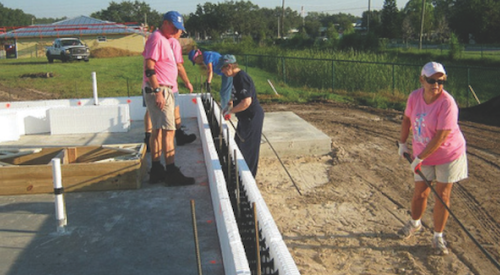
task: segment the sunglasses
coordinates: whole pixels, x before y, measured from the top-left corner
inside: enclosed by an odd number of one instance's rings
[[[436,83],[438,83],[438,85],[442,85],[446,83],[446,80],[438,80],[430,78],[425,78],[425,79],[427,83],[432,85]]]

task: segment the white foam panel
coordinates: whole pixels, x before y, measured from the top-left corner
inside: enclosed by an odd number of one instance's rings
[[[118,105],[106,105],[90,106],[70,107],[54,108],[49,110],[50,126],[50,132],[52,135],[57,134],[75,134],[90,133],[113,132],[127,132],[130,127],[130,121],[128,105],[124,104]]]
[[[226,184],[212,137],[208,121],[201,103],[201,98],[197,97],[195,102],[191,101],[195,105],[196,115],[198,119],[198,125],[200,133],[200,140],[202,140],[202,145],[208,174],[213,206],[216,219],[217,230],[219,237],[220,245],[223,258],[225,274],[250,275],[251,273],[234,215],[227,190]]]
[[[5,111],[4,112],[0,112],[0,128],[3,129],[0,133],[0,142],[9,141],[15,141],[19,140],[20,136],[20,132],[19,125],[16,112],[9,111],[9,112]]]
[[[232,155],[233,159],[236,159],[238,163],[238,172],[241,178],[242,185],[246,192],[246,194],[250,203],[255,203],[257,211],[257,219],[259,223],[259,227],[262,232],[262,236],[265,240],[270,250],[270,256],[275,260],[275,270],[279,270],[279,274],[293,275],[300,274],[300,273],[293,259],[284,242],[277,226],[258,188],[254,178],[233,138],[226,139],[229,140],[229,149]],[[215,108],[215,114],[220,124],[221,121],[219,108]],[[222,124],[226,124],[226,121],[222,121]],[[234,153],[238,154],[235,157]],[[224,131],[224,137],[226,132]]]

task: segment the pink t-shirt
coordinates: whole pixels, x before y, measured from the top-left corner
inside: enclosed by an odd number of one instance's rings
[[[178,39],[172,37],[167,40],[169,41],[173,51],[174,57],[176,61],[176,64],[183,64],[184,62],[182,54],[182,48],[180,43]],[[174,86],[172,92],[178,92],[178,82],[176,81]]]
[[[411,127],[413,134],[413,152],[414,156],[418,156],[434,136],[438,130],[451,130],[451,132],[437,150],[423,161],[423,165],[438,165],[448,163],[459,158],[466,150],[464,137],[458,125],[458,107],[452,96],[444,90],[437,100],[430,104],[425,103],[423,95],[425,89],[421,88],[412,92],[408,99],[405,114],[411,121]]]
[[[145,60],[150,59],[154,60],[156,62],[155,66],[156,76],[160,85],[172,86],[176,85],[178,73],[177,66],[171,46],[167,38],[161,34],[161,32],[157,30],[152,33],[146,42],[144,50],[142,54]],[[144,72],[143,77],[143,87],[148,80]],[[145,68],[145,61],[144,66]]]

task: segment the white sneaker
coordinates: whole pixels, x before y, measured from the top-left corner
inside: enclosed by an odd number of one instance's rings
[[[406,239],[410,237],[421,230],[422,227],[421,224],[418,226],[417,227],[413,226],[412,222],[410,221],[408,221],[404,226],[404,227],[400,229],[397,233],[401,239]]]
[[[447,249],[446,244],[447,244],[443,237],[433,237],[432,243],[434,248],[437,255],[447,255],[449,254],[449,250]]]

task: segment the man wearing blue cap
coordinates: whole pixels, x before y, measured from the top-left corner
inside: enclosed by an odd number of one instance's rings
[[[221,76],[222,80],[220,92],[221,104],[221,108],[227,110],[231,95],[232,83],[232,77],[228,77],[221,72],[217,67],[221,54],[217,52],[212,51],[208,51],[202,52],[199,49],[190,51],[188,58],[192,61],[193,65],[197,64],[201,65],[204,64],[207,68],[207,75],[206,86],[209,93],[211,92],[211,84],[214,73]]]
[[[183,185],[194,184],[194,178],[186,177],[182,174],[179,168],[174,165],[175,151],[174,138],[176,129],[174,107],[175,109],[175,101],[172,90],[177,82],[178,72],[177,64],[170,44],[168,38],[173,37],[180,30],[185,31],[182,15],[175,11],[169,11],[164,15],[162,24],[159,30],[152,33],[146,42],[144,50],[142,54],[144,58],[143,89],[143,94],[152,125],[152,130],[150,144],[152,163],[149,182],[154,183],[164,182],[168,185]],[[162,152],[165,159],[166,167],[166,172],[161,162]]]

